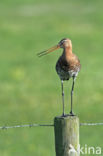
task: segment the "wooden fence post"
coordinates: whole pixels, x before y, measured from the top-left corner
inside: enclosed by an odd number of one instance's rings
[[[55,140],[55,144],[56,156],[80,156],[79,151],[80,146],[79,143],[79,118],[76,116],[66,116],[64,117],[55,117],[54,120],[54,124]]]

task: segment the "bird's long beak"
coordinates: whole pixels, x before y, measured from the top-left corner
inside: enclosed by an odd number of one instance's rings
[[[60,48],[60,47],[59,43],[58,45],[54,46],[51,48],[47,50],[41,52],[37,54],[38,56],[39,57],[40,57],[54,51]]]

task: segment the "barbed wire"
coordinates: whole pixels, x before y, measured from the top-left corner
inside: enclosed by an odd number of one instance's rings
[[[51,124],[28,124],[26,125],[22,125],[8,126],[2,126],[1,125],[0,130],[7,129],[17,128],[30,127],[28,128],[35,127],[41,127],[39,126],[46,127],[51,127],[55,125]]]
[[[103,125],[103,123],[80,123],[80,126],[96,126]]]
[[[38,124],[34,123],[36,124],[31,124],[21,125],[7,126],[2,126],[1,125],[0,130],[10,129],[15,128],[21,128],[30,127],[28,128],[35,127],[52,127],[55,125],[53,124]],[[80,123],[80,126],[98,126],[103,125],[103,123]]]

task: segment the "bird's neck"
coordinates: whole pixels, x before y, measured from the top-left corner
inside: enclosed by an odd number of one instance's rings
[[[63,55],[64,57],[69,59],[72,55],[72,47],[65,47],[63,51]]]

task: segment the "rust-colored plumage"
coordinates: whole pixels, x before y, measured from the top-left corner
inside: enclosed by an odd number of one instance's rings
[[[79,73],[81,67],[80,62],[77,56],[73,53],[72,52],[72,44],[70,39],[66,38],[63,39],[55,46],[47,50],[37,54],[39,55],[37,56],[42,56],[47,54],[57,49],[62,48],[63,48],[63,52],[61,56],[59,58],[56,64],[56,69],[57,73],[59,76],[61,81],[62,91],[62,96],[63,108],[63,112],[62,116],[65,116],[64,109],[64,96],[63,81],[68,80],[72,77],[73,79],[73,81],[71,93],[71,108],[70,115],[74,115],[72,111],[72,104],[73,98],[72,100],[73,95],[74,85],[75,79],[78,74],[78,71]]]
[[[72,45],[70,40],[68,39],[64,39],[59,42],[61,43],[59,43],[61,48],[63,48],[63,52],[59,59],[58,60],[56,66],[56,70],[61,80],[69,80],[69,78],[74,77],[76,77],[79,71],[80,71],[80,66],[81,68],[80,62],[78,58],[75,54],[72,53]]]

